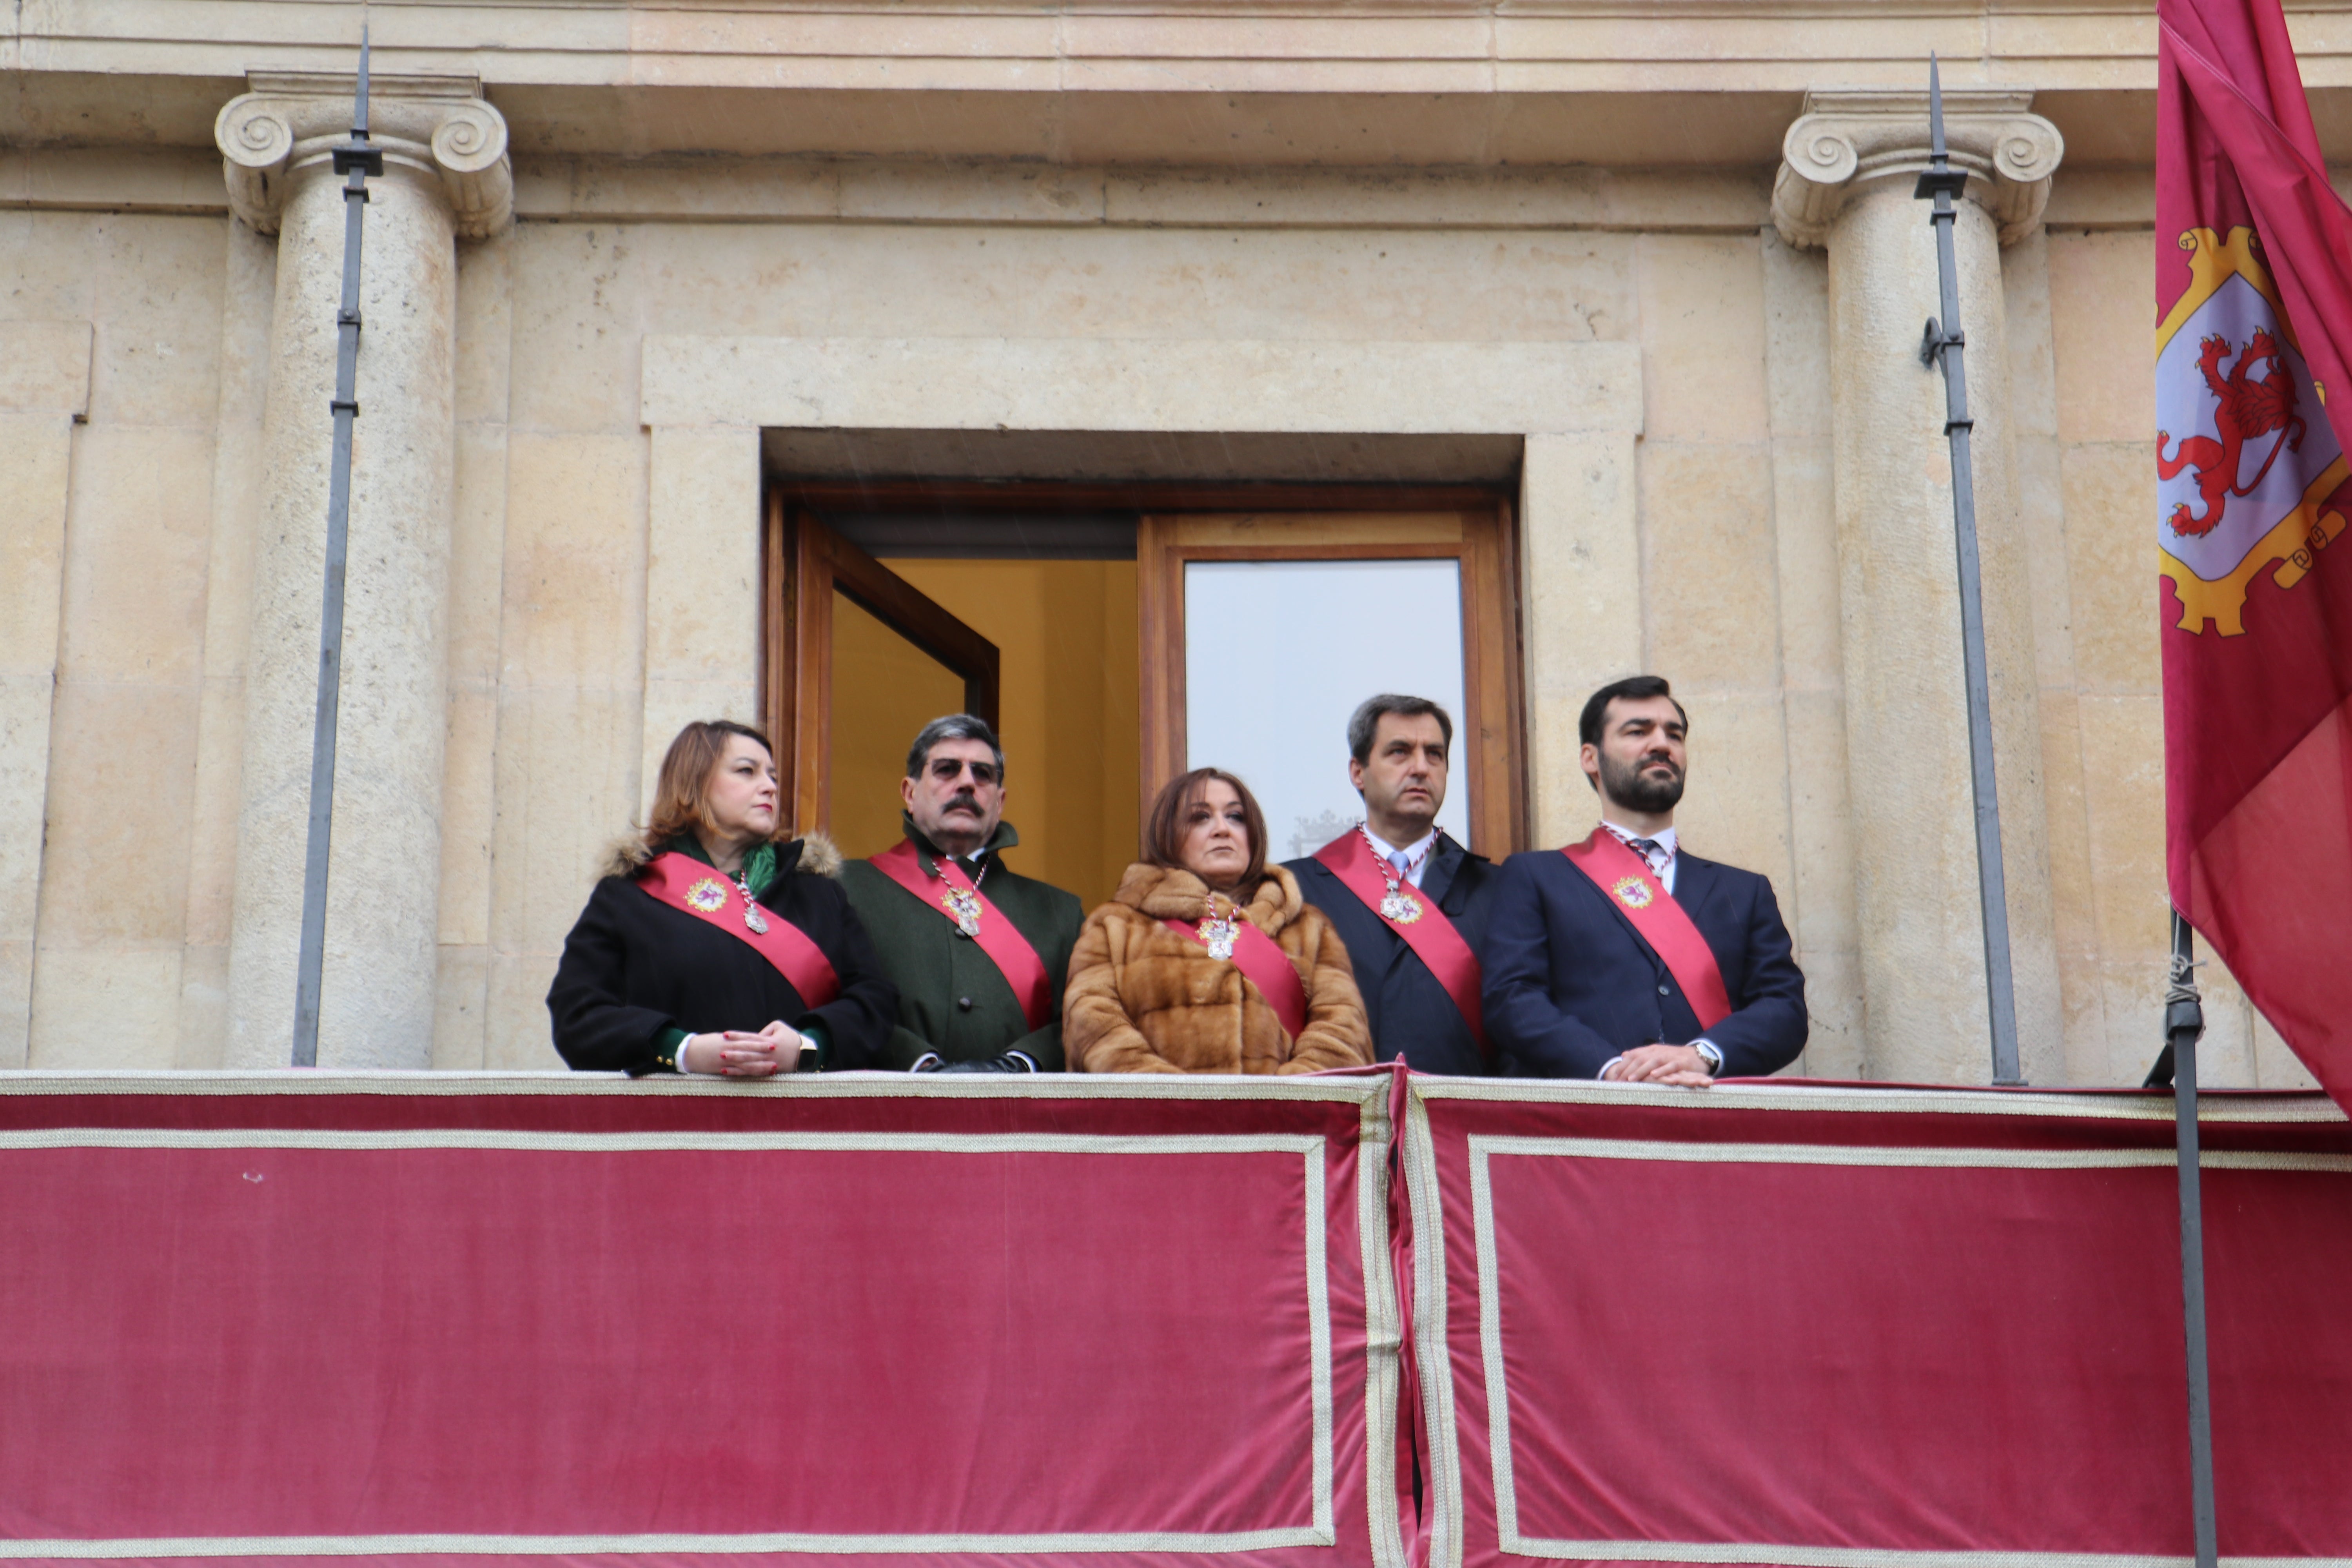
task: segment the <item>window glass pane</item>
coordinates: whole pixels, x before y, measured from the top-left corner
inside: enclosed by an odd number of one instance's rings
[[[1458,728],[1441,826],[1469,845],[1470,799],[1461,734],[1464,679],[1459,562],[1442,559],[1390,561],[1190,562],[1185,567],[1186,709],[1188,766],[1217,765],[1241,775],[1258,797],[1267,817],[1271,860],[1307,855],[1361,817],[1360,801],[1347,781],[1346,721],[1362,699],[1384,691],[1426,697],[1444,706]]]
[[[961,679],[843,594],[834,597],[833,664],[830,711],[830,832],[846,855],[858,858],[885,850],[900,840],[900,788],[908,745],[926,721],[961,710],[965,693]]]

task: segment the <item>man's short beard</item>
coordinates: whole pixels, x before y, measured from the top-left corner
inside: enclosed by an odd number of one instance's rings
[[[1674,809],[1683,795],[1685,779],[1680,770],[1669,780],[1650,780],[1643,771],[1654,759],[1647,756],[1635,764],[1625,764],[1605,755],[1600,759],[1602,787],[1608,798],[1624,808],[1646,815],[1658,815]]]

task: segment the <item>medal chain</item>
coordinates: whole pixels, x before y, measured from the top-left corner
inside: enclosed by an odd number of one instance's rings
[[[1230,959],[1237,934],[1240,913],[1238,905],[1227,899],[1227,911],[1222,918],[1215,912],[1219,895],[1212,893],[1209,900],[1208,913],[1201,923],[1200,933],[1213,958]]]
[[[982,908],[978,892],[992,864],[982,859],[977,875],[971,877],[970,889],[959,888],[950,883],[940,900],[956,921],[960,931],[968,937],[977,937],[980,930]],[[943,882],[947,881],[942,868],[949,863],[945,858],[934,858],[929,869]]]
[[[744,924],[755,934],[764,934],[768,929],[767,922],[761,915],[748,884],[746,869],[740,867],[734,879],[744,900]]]
[[[1407,901],[1402,890],[1400,875],[1388,857],[1382,855],[1369,833],[1368,823],[1360,822],[1357,831],[1380,868],[1385,884],[1381,913],[1393,920],[1398,917],[1391,911],[1391,905],[1401,910]],[[1417,856],[1410,857],[1402,879],[1409,881],[1412,871],[1423,864],[1436,847],[1437,837],[1433,832],[1429,842]]]

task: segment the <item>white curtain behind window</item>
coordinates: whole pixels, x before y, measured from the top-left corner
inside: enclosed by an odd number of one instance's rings
[[[1189,562],[1185,566],[1187,765],[1224,767],[1246,781],[1266,812],[1272,861],[1307,855],[1361,817],[1360,801],[1348,783],[1347,720],[1363,699],[1384,690],[1430,698],[1461,722],[1464,683],[1459,563],[1447,560]],[[1451,835],[1468,845],[1471,802],[1458,732],[1448,791],[1439,821]]]

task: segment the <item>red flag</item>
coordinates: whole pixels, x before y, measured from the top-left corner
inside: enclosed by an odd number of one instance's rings
[[[2352,1106],[2352,544],[2334,549],[2352,506],[2345,452],[2352,447],[2352,213],[2329,187],[2279,0],[2159,0],[2159,111],[2157,183],[2158,466],[2170,894],[2175,904],[2225,961],[2254,1003],[2341,1105]]]

